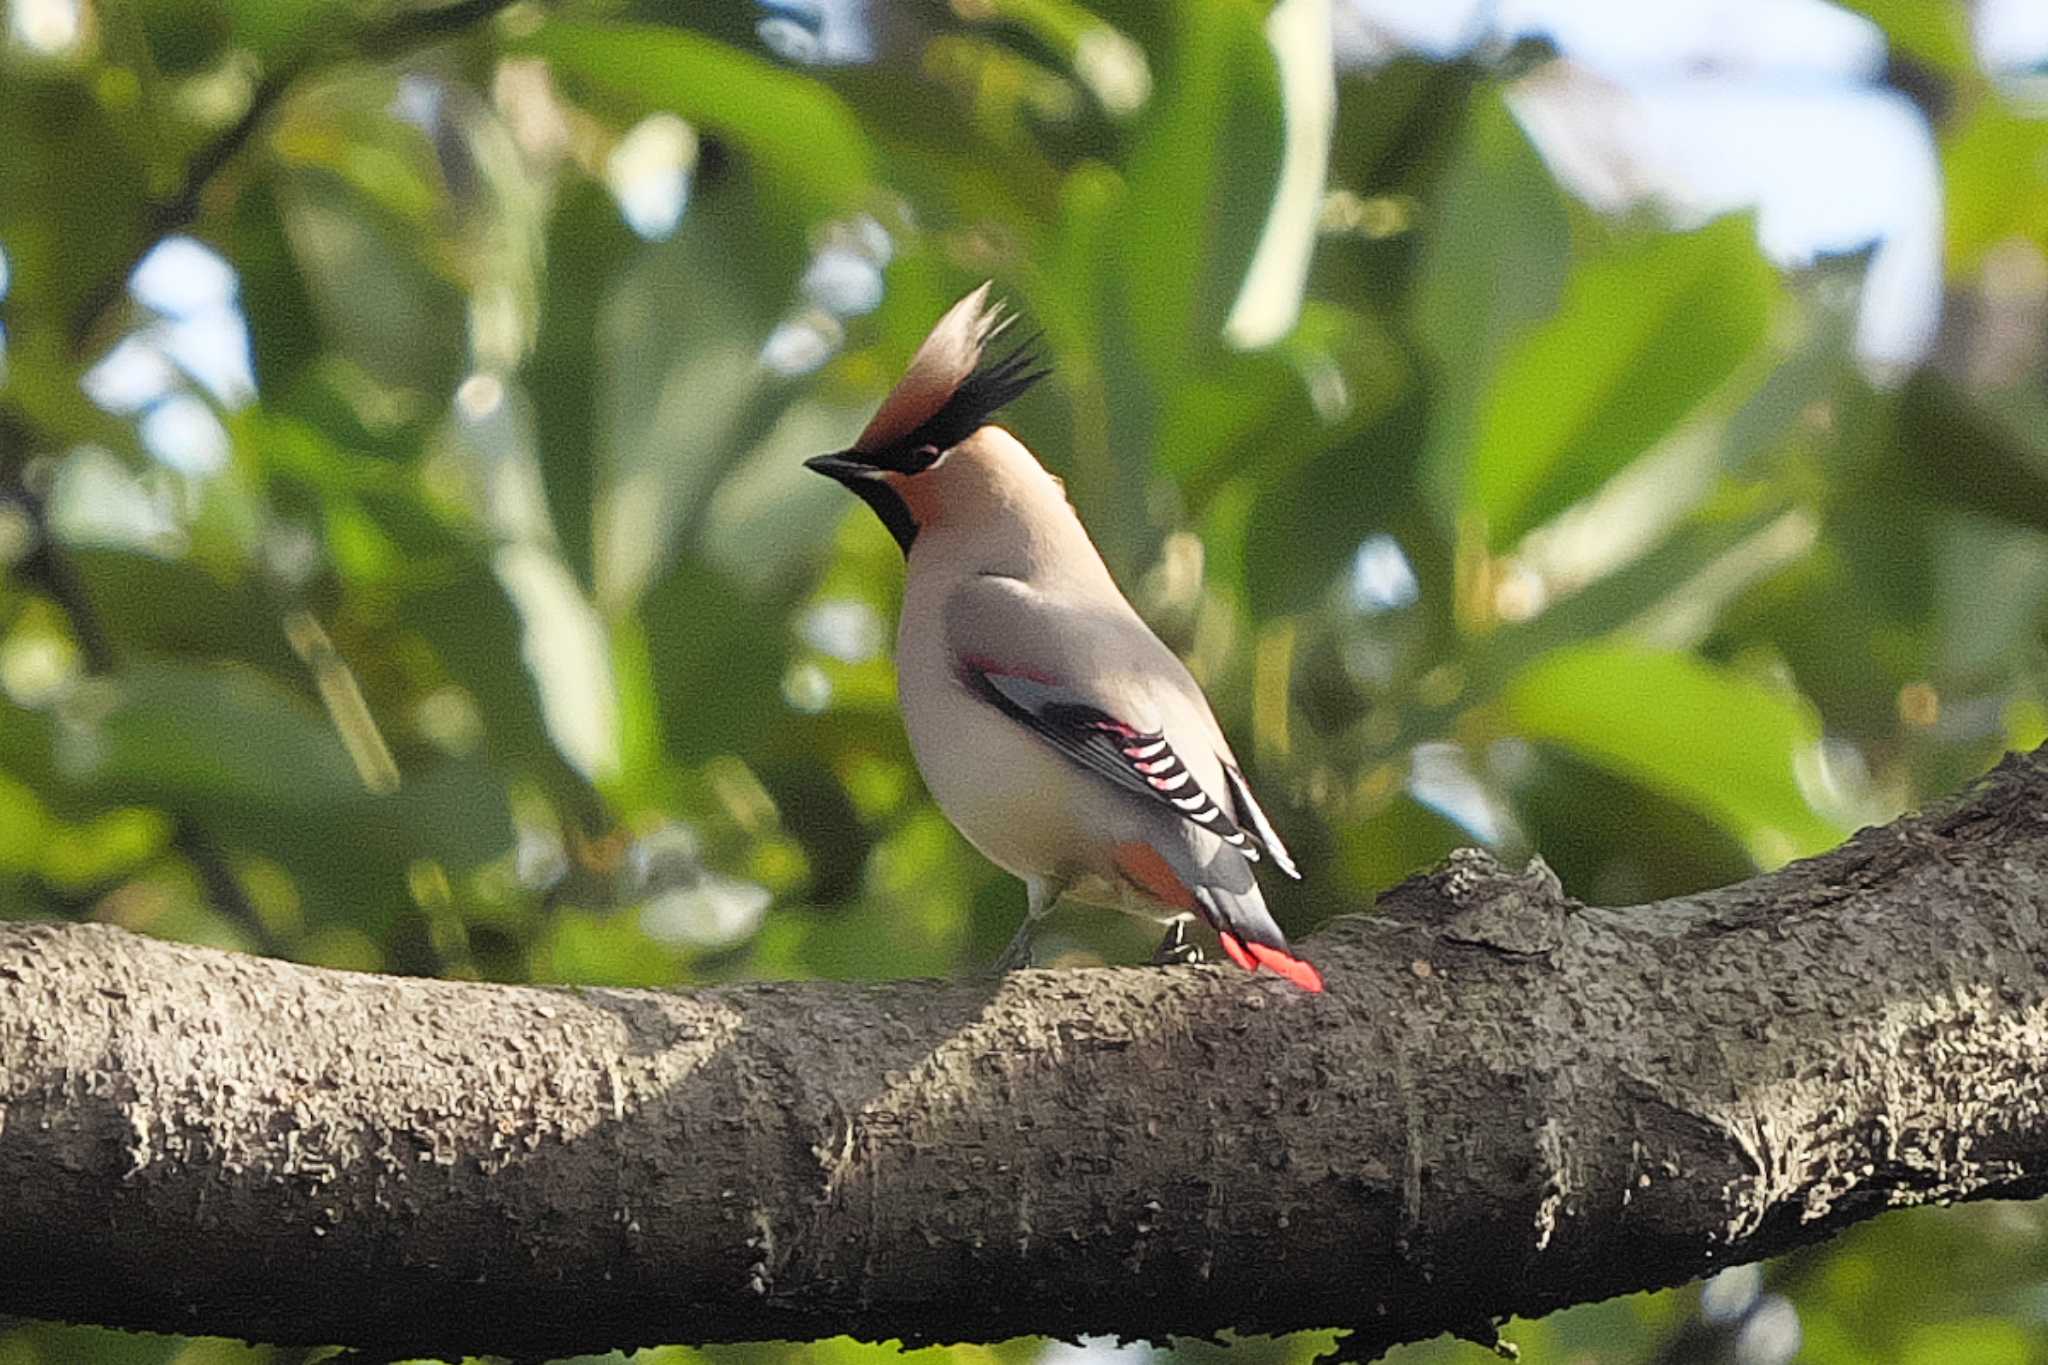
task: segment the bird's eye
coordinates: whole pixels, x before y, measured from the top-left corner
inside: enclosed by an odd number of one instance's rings
[[[912,472],[921,472],[936,464],[943,452],[936,445],[926,444],[917,447],[912,452],[909,464]]]

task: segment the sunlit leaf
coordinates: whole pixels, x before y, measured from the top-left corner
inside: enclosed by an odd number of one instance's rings
[[[548,58],[559,71],[630,106],[644,110],[665,108],[704,130],[727,138],[768,175],[783,210],[816,218],[861,208],[870,193],[874,160],[868,143],[851,112],[828,88],[742,51],[693,33],[669,27],[551,20],[515,46]]]
[[[1526,738],[1557,744],[1590,761],[1697,808],[1738,837],[1761,865],[1772,865],[1833,846],[1844,834],[1815,811],[1801,788],[1800,767],[1810,761],[1820,731],[1810,708],[1799,698],[1684,654],[1656,652],[1627,644],[1589,644],[1552,651],[1529,666],[1505,690],[1500,700],[1504,722]]]
[[[1745,219],[1731,216],[1696,232],[1661,236],[1580,267],[1571,277],[1556,314],[1513,345],[1480,407],[1462,507],[1488,529],[1493,544],[1502,545],[1590,491],[1654,443],[1704,400],[1762,340],[1776,278],[1756,246],[1753,226]]]
[[[1948,265],[1954,271],[1970,276],[1980,268],[1988,251],[2013,237],[2031,243],[2036,251],[2048,253],[2048,120],[2024,117],[1997,98],[1977,102],[1967,120],[1948,136],[1943,157],[1945,191],[1942,209]]]
[[[564,560],[588,589],[594,573],[592,526],[602,453],[598,398],[603,371],[599,353],[606,340],[599,329],[614,278],[639,246],[609,195],[592,182],[570,184],[557,205],[549,230],[548,269],[543,282],[539,334],[520,376],[533,403],[536,450],[558,548]]]
[[[638,915],[621,912],[566,911],[550,917],[546,938],[535,949],[535,975],[553,981],[635,987],[660,987],[676,985],[679,974],[675,956],[641,929]]]
[[[1457,520],[1483,405],[1494,370],[1525,330],[1554,309],[1567,273],[1570,236],[1562,196],[1534,148],[1497,93],[1472,99],[1463,140],[1439,187],[1424,237],[1412,304],[1415,328],[1432,364],[1432,409],[1424,478],[1448,526]]]
[[[305,892],[346,899],[350,889],[379,883],[401,894],[406,870],[416,859],[433,858],[461,869],[510,848],[510,813],[503,787],[477,764],[448,760],[414,767],[393,796],[370,794],[329,719],[315,703],[253,669],[142,661],[86,686],[55,716],[0,710],[0,760],[12,771],[37,778],[72,802],[147,804],[196,818],[228,844],[266,851],[306,878]]]
[[[677,233],[634,254],[611,287],[597,322],[596,349],[580,363],[563,355],[569,372],[550,378],[545,391],[563,400],[574,382],[594,387],[598,461],[591,535],[596,596],[609,611],[631,603],[676,550],[699,535],[717,484],[773,426],[791,392],[761,358],[802,259],[782,235],[762,231],[766,214],[749,175],[736,166],[700,186]],[[573,475],[564,470],[550,489],[572,498]],[[543,453],[543,463],[574,459],[571,450]]]
[[[1844,8],[1861,13],[1879,26],[1893,49],[1938,71],[1950,80],[1964,79],[1975,73],[1967,11],[1961,6],[1912,0],[1841,0]]]
[[[1123,228],[1115,243],[1119,253],[1148,263],[1144,274],[1123,280],[1123,297],[1133,335],[1155,373],[1171,374],[1209,339],[1217,337],[1244,278],[1269,210],[1284,136],[1281,98],[1275,61],[1262,30],[1260,8],[1235,0],[1171,8],[1175,23],[1155,96],[1140,120],[1138,137],[1130,156]]]

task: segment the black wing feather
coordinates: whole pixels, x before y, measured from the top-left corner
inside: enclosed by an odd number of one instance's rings
[[[1253,795],[1242,773],[1226,761],[1223,766],[1236,819],[1264,849],[1276,866],[1292,880],[1301,880],[1301,873]]]
[[[1254,862],[1261,858],[1260,844],[1204,791],[1161,732],[1143,732],[1094,707],[1051,699],[1053,688],[1035,680],[994,672],[969,663],[962,666],[961,677],[971,691],[1013,719],[1033,730],[1071,761],[1126,790],[1168,806],[1186,820],[1221,837]]]

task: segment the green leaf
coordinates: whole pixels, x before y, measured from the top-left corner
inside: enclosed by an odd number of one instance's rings
[[[1123,229],[1109,243],[1120,259],[1144,263],[1144,270],[1123,276],[1133,336],[1152,374],[1167,378],[1215,342],[1243,281],[1271,206],[1285,130],[1277,64],[1261,27],[1262,8],[1234,0],[1171,7],[1175,30],[1167,40],[1156,95],[1144,110],[1128,163],[1129,192],[1123,207]]]
[[[592,24],[556,19],[508,46],[547,57],[559,72],[638,111],[664,109],[728,139],[768,175],[782,210],[812,219],[854,211],[868,200],[874,178],[874,155],[857,119],[835,93],[814,79],[783,70],[734,47],[676,28],[630,24]]]
[[[501,582],[479,563],[472,572],[407,593],[394,606],[395,625],[403,632],[414,632],[431,645],[437,663],[474,701],[482,721],[484,753],[504,769],[537,775],[551,794],[593,828],[600,824],[596,799],[587,782],[558,749],[548,727],[542,697],[531,666],[523,658],[525,625]]]
[[[1933,68],[1953,81],[1975,74],[1972,52],[1967,8],[1961,5],[1913,0],[1838,0],[1845,9],[1860,13],[1881,27],[1892,49]]]
[[[1473,61],[1444,61],[1403,53],[1381,64],[1348,68],[1339,76],[1339,101],[1330,172],[1333,183],[1359,195],[1408,194],[1434,201],[1439,179],[1450,170],[1469,175],[1484,169],[1473,162],[1481,123],[1469,112],[1473,100],[1492,91],[1484,65]],[[1483,123],[1494,154],[1514,159],[1533,178],[1505,180],[1535,192],[1539,204],[1549,176],[1510,120],[1500,123],[1505,110],[1496,97]],[[1453,233],[1469,224],[1444,217],[1438,228]],[[1507,167],[1506,159],[1493,162],[1496,172]],[[1518,152],[1512,146],[1517,138],[1524,143]],[[1552,193],[1553,208],[1563,207]]]
[[[680,228],[668,240],[646,246],[631,256],[610,290],[597,323],[596,348],[570,376],[559,376],[546,388],[552,402],[566,400],[576,379],[593,387],[597,456],[591,532],[593,582],[600,605],[612,612],[631,604],[674,554],[699,536],[717,484],[771,428],[792,389],[759,359],[803,258],[802,238],[779,233],[746,168],[730,167],[714,180],[701,182]],[[573,497],[574,474],[566,469],[552,476],[552,490]],[[574,459],[574,450],[542,453],[543,463]]]
[[[1864,466],[1853,471],[1859,493],[1894,515],[1901,494],[1923,503],[1966,509],[2048,532],[2048,439],[2044,439],[2039,399],[2029,394],[1971,396],[1935,371],[1917,372],[1897,394],[1895,424],[1879,424],[1861,455]]]
[[[566,909],[548,918],[545,938],[535,948],[542,974],[548,980],[565,983],[648,988],[673,987],[680,979],[675,951],[647,935],[641,928],[639,915]]]
[[[302,371],[319,356],[322,343],[312,292],[292,247],[274,177],[263,176],[244,186],[234,199],[230,214],[215,243],[237,271],[241,304],[247,321],[252,366],[259,393],[272,402],[290,391]]]
[[[1598,903],[1638,903],[1740,882],[1755,872],[1755,862],[1744,844],[1693,804],[1677,800],[1556,746],[1550,746],[1542,760],[1528,765],[1515,781],[1515,815],[1529,842],[1573,892]]]
[[[0,873],[16,873],[37,869],[44,862],[49,844],[56,830],[56,824],[33,789],[0,771]]]
[[[223,815],[245,816],[258,811],[309,816],[354,797],[363,788],[338,737],[319,710],[253,669],[141,662],[100,683],[107,691],[107,710],[66,738],[68,780],[122,798],[188,808],[196,803]]]
[[[2031,242],[2037,251],[2048,252],[2048,119],[2023,117],[1997,98],[1985,98],[1976,104],[1967,120],[1946,138],[1942,158],[1945,184],[1942,209],[1948,270],[1966,277],[1976,274],[1991,249],[2015,237]]]
[[[548,229],[547,269],[543,277],[538,336],[520,375],[533,404],[538,460],[559,552],[587,591],[593,583],[592,521],[599,473],[600,443],[598,402],[600,326],[611,285],[625,262],[637,255],[640,244],[622,220],[611,196],[595,183],[580,180],[566,187]]]
[[[1384,481],[1390,473],[1412,469],[1413,452],[1421,441],[1422,405],[1413,399],[1399,405],[1281,479],[1268,483],[1262,476],[1245,539],[1245,577],[1252,614],[1260,620],[1313,606],[1325,595],[1370,533],[1399,530],[1389,522],[1404,510],[1388,497]]]
[[[148,177],[120,133],[106,104],[83,82],[30,69],[0,49],[0,144],[9,149],[0,158],[0,246],[7,254],[10,284],[1,309],[12,346],[26,339],[55,346],[68,336],[85,303],[104,287],[119,288],[142,238]]]
[[[1503,355],[1530,324],[1552,312],[1564,285],[1569,261],[1570,229],[1562,196],[1532,144],[1496,93],[1473,98],[1463,142],[1440,187],[1422,234],[1422,258],[1413,294],[1414,328],[1431,363],[1433,396],[1424,478],[1447,526],[1456,524],[1481,405]]]
[[[1503,625],[1468,646],[1467,664],[1475,695],[1481,696],[1548,651],[1608,635],[1650,614],[1787,512],[1783,499],[1767,498],[1724,515],[1697,515],[1678,527],[1660,543],[1551,606],[1529,621]]]
[[[1108,166],[1093,162],[1076,167],[1060,181],[1058,200],[1043,250],[1045,268],[1040,278],[1032,282],[1032,310],[1058,354],[1080,358],[1094,350],[1102,331],[1100,315],[1105,305],[1104,281],[1117,258],[1113,238],[1127,190],[1125,180]]]
[[[69,557],[107,634],[125,648],[198,659],[236,657],[286,676],[300,668],[281,628],[282,607],[253,580],[230,581],[191,557],[168,560],[130,550],[85,546],[72,550]]]
[[[461,870],[509,849],[513,837],[504,785],[480,763],[452,761],[404,765],[401,788],[387,797],[366,790],[330,720],[316,705],[256,669],[142,659],[111,676],[89,680],[53,714],[0,708],[0,763],[74,809],[91,812],[112,805],[150,805],[194,818],[233,847],[252,848],[277,858],[302,879],[302,892],[341,907],[366,894],[393,905],[403,897],[406,871],[417,859],[432,859]]]
[[[1664,235],[1581,267],[1571,279],[1556,315],[1516,343],[1482,402],[1460,510],[1481,519],[1492,545],[1503,546],[1591,491],[1656,442],[1715,390],[1763,339],[1777,275],[1757,250],[1750,220],[1731,216],[1693,233]]]
[[[754,594],[787,587],[799,566],[815,559],[818,546],[849,511],[845,490],[805,468],[802,461],[809,456],[845,446],[847,435],[864,425],[865,412],[807,398],[784,408],[770,433],[725,473],[700,518],[696,550],[708,565]]]
[[[1449,819],[1401,791],[1371,810],[1370,818],[1348,821],[1336,832],[1337,844],[1334,866],[1348,889],[1360,895],[1383,889],[1449,855],[1454,850],[1471,842],[1471,836]]]
[[[1409,376],[1401,346],[1377,317],[1324,300],[1305,300],[1298,325],[1274,346],[1253,354],[1229,354],[1197,371],[1174,390],[1173,401],[1161,415],[1161,436],[1155,466],[1183,480],[1190,503],[1199,507],[1206,489],[1256,463],[1264,480],[1277,480],[1383,414],[1406,386]]]
[[[1713,449],[1699,454],[1751,491],[1706,501],[1655,544],[1522,623],[1506,623],[1470,643],[1467,667],[1476,695],[1490,695],[1494,686],[1540,653],[1570,642],[1602,637],[1651,613],[1754,535],[1762,533],[1796,504],[1789,490],[1767,479],[1784,468],[1786,451],[1804,416],[1856,381],[1852,347],[1855,296],[1845,291],[1808,288],[1799,297],[1806,325],[1796,343],[1722,423]],[[1894,511],[1889,499],[1870,498],[1888,516]]]
[[[237,46],[250,48],[259,56],[271,60],[285,53],[304,48],[320,37],[324,20],[330,35],[336,27],[337,9],[323,0],[219,0],[218,8],[230,22],[232,42]],[[153,0],[154,7],[169,9],[193,7],[204,0]],[[341,12],[354,19],[355,13]]]
[[[2038,1334],[2008,1317],[1987,1316],[1934,1323],[1921,1323],[1909,1328],[1898,1355],[1899,1365],[2002,1365],[2034,1359],[2039,1349]]]
[[[1831,848],[1846,833],[1815,811],[1803,793],[1797,771],[1821,738],[1817,720],[1804,700],[1694,657],[1612,642],[1559,649],[1530,664],[1504,691],[1499,701],[1506,723],[1526,738],[1548,742],[1701,811],[1740,840],[1759,864],[1769,866]]]
[[[2048,535],[1970,517],[1943,517],[1935,542],[1940,637],[1937,658],[1947,676],[1966,678],[2024,676],[2048,639]]]
[[[648,653],[657,687],[662,730],[671,754],[686,762],[700,762],[720,754],[746,752],[790,720],[781,695],[781,681],[793,648],[786,624],[796,599],[788,590],[773,598],[752,594],[691,556],[684,556],[650,589],[641,605]]]
[[[232,21],[228,8],[218,0],[150,0],[135,7],[153,66],[159,74],[179,77],[197,75],[220,58],[231,37]]]
[[[435,242],[422,236],[422,223],[368,193],[338,169],[306,165],[280,178],[277,188],[287,234],[327,342],[369,376],[390,387],[439,397],[451,392],[468,361],[465,295],[434,257]],[[411,170],[399,158],[362,149],[357,159],[392,171]],[[411,211],[427,215],[431,209],[414,205]]]

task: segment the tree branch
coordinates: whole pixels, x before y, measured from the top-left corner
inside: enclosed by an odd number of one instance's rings
[[[1565,899],[1541,864],[1516,874],[1468,852],[1314,937],[1331,991],[1316,997],[1225,967],[1023,972],[998,982],[769,983],[676,994],[508,987],[351,975],[145,940],[102,926],[0,925],[0,1311],[283,1342],[344,1342],[383,1353],[567,1352],[636,1344],[855,1335],[924,1341],[1103,1332],[1138,1337],[1351,1326],[1358,1355],[1449,1330],[1484,1338],[1491,1320],[1674,1283],[1810,1242],[1898,1204],[2041,1194],[2048,1171],[2048,757],[2015,758],[1943,810],[1864,833],[1834,853],[1722,890],[1641,907],[1593,910]]]

